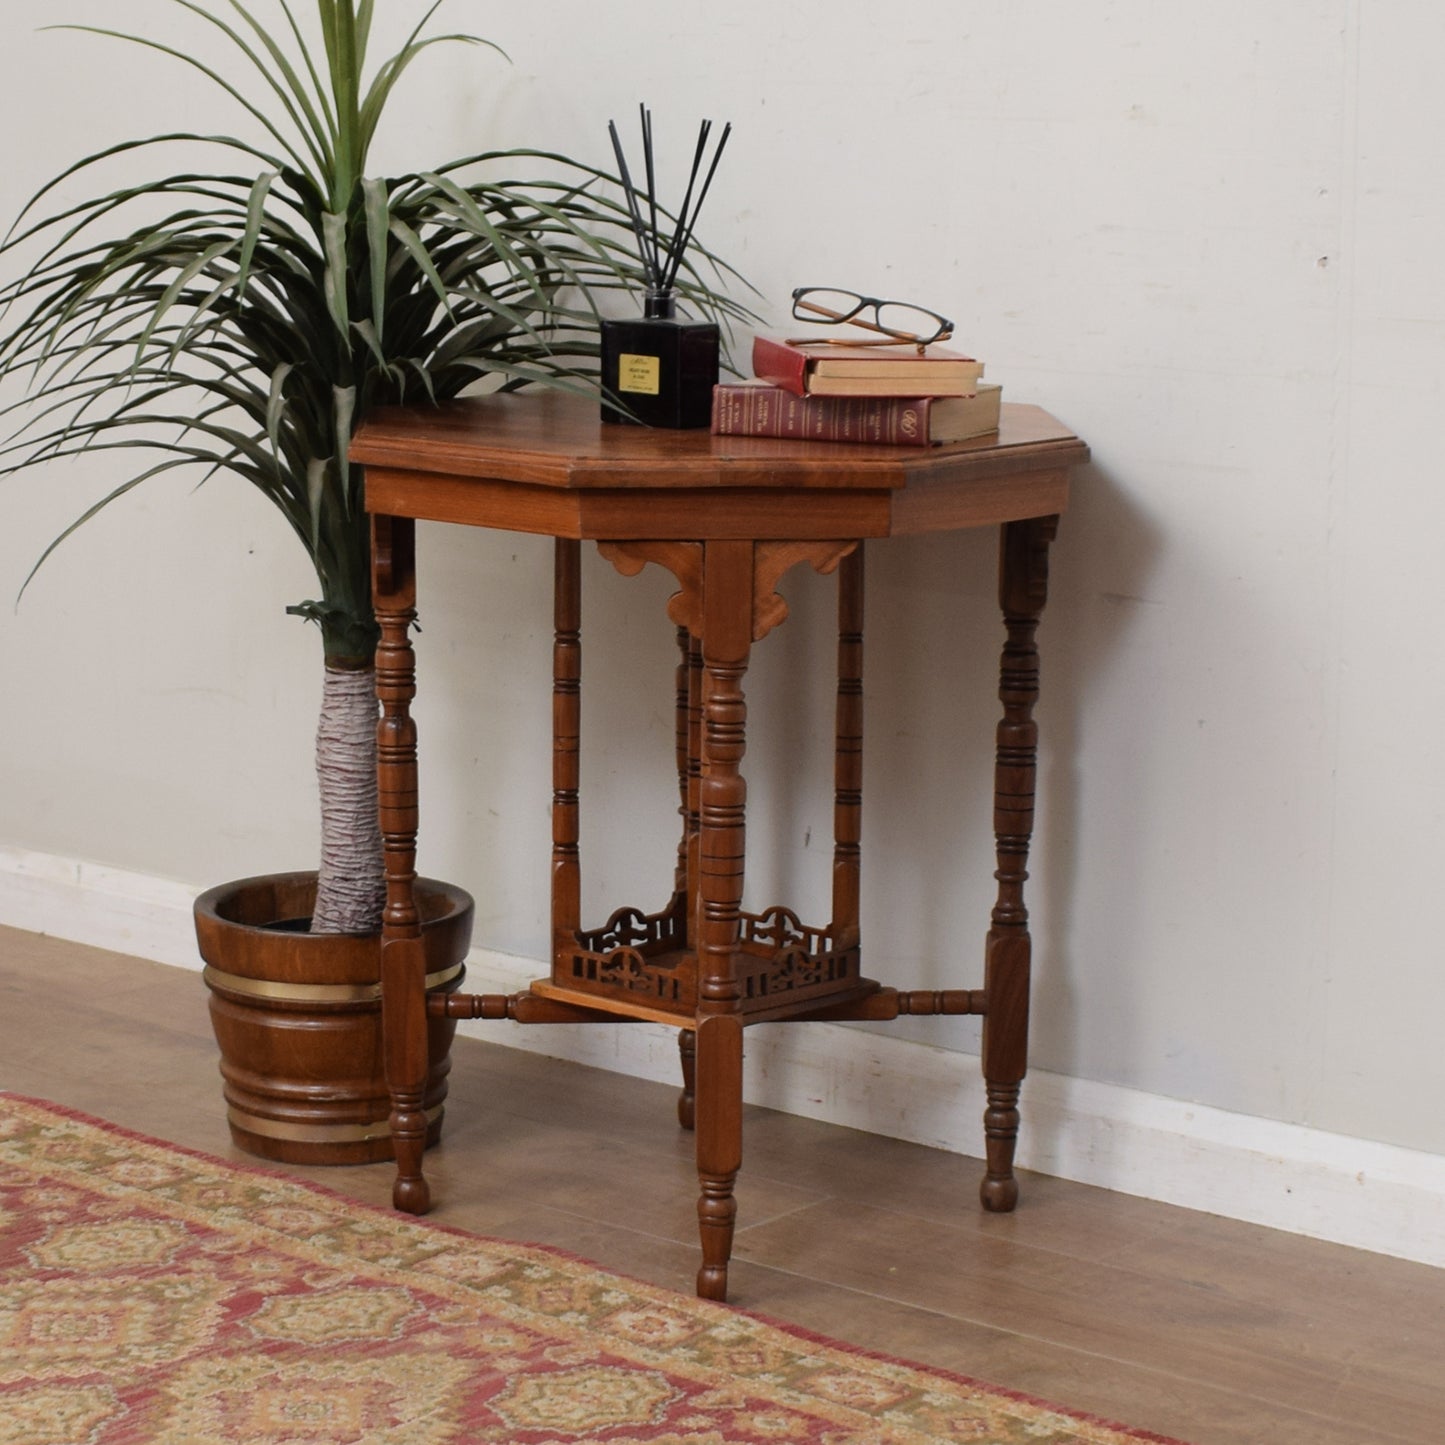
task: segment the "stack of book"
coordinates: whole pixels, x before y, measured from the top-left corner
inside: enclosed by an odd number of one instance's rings
[[[802,343],[759,336],[754,339],[752,358],[755,380],[720,384],[714,390],[711,430],[716,434],[765,436],[805,440],[924,446],[967,439],[997,430],[1000,417],[1001,387],[981,380],[984,364],[953,349],[934,345],[921,354],[913,347],[851,347],[825,343]]]

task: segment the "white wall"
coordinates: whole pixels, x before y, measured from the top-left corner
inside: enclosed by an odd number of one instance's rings
[[[796,283],[839,284],[926,303],[949,314],[1011,398],[1044,404],[1094,447],[1055,552],[1055,591],[1044,629],[1044,755],[1036,868],[1036,1064],[1056,1074],[1445,1154],[1445,972],[1434,926],[1445,795],[1435,742],[1445,685],[1436,624],[1445,504],[1435,444],[1445,360],[1445,215],[1437,139],[1445,130],[1445,8],[1425,0],[1224,0],[1206,7],[1117,0],[687,5],[655,0],[486,7],[453,2],[449,19],[500,41],[511,67],[478,50],[441,56],[403,98],[377,168],[422,166],[477,148],[532,144],[605,161],[607,118],[627,124],[644,98],[678,167],[702,115],[736,127],[707,208],[706,239],[754,281],[771,320]],[[43,544],[116,474],[103,464],[0,482],[0,660],[7,683],[0,765],[0,844],[199,883],[309,861],[314,829],[307,767],[319,648],[282,607],[311,593],[303,559],[275,518],[236,483],[160,484],[89,526],[45,567],[16,613],[7,604]],[[975,984],[991,888],[987,801],[996,645],[989,537],[880,545],[871,556],[866,948],[874,972],[907,987]],[[539,541],[427,529],[422,540],[423,866],[472,888],[488,948],[542,955],[547,838],[547,547]],[[175,67],[90,37],[34,33],[60,17],[183,29],[158,0],[10,0],[0,12],[1,214],[80,151],[132,132],[239,124]],[[595,907],[659,901],[670,867],[669,676],[665,578],[627,582],[589,566],[588,890]],[[759,650],[752,689],[752,901],[820,896],[826,866],[829,590],[816,578],[790,578],[795,618]],[[977,1047],[969,1022],[920,1020],[893,1030],[949,1048]],[[421,5],[388,0],[390,33]]]

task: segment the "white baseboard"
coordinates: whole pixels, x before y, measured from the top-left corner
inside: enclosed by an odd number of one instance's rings
[[[1019,1165],[1055,1176],[1412,1260],[1445,1267],[1445,1157],[1188,1103],[1110,1085],[1035,1071],[1024,1084]],[[981,1154],[984,1098],[976,1057],[870,1032],[817,1023],[748,1031],[747,1101],[831,1123],[962,1153]],[[189,910],[197,888],[133,873],[16,849],[0,848],[0,924],[198,970]],[[468,1022],[462,1030],[489,1041],[662,1082],[677,1081],[676,1032],[652,1025],[527,1027]],[[535,961],[475,949],[468,961],[470,989],[512,993],[545,970]]]
[[[0,846],[0,924],[199,971],[202,966],[196,947],[191,911],[194,900],[201,890],[177,882],[42,853]]]

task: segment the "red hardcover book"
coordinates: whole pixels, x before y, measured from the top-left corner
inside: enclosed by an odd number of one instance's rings
[[[962,396],[974,394],[984,369],[982,362],[951,349],[933,346],[921,354],[912,346],[882,347],[790,342],[760,335],[754,338],[752,357],[754,374],[797,395],[886,396]]]
[[[996,430],[1000,421],[1001,387],[980,382],[976,396],[902,398],[890,397],[797,396],[779,386],[759,381],[719,384],[714,388],[711,431],[717,435],[758,436],[829,442],[920,446],[961,440]]]

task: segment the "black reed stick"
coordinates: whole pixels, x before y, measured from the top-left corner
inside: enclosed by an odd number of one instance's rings
[[[644,220],[643,204],[632,179],[615,123],[609,120],[608,127],[624,191],[630,221],[636,236],[645,283],[649,292],[666,295],[672,291],[699,214],[731,131],[731,123],[725,124],[694,204],[694,191],[706,154],[713,122],[702,120],[684,198],[671,237],[664,243],[659,229],[651,111],[642,103],[640,113],[646,192],[647,216]]]
[[[609,121],[609,130],[618,164],[631,222],[639,245],[639,254],[650,285],[652,277],[656,270],[656,263],[649,251],[649,234],[640,212],[636,191],[631,178],[614,121]]]
[[[681,238],[679,242],[675,235],[667,271],[664,278],[664,289],[670,290],[674,283],[684,253],[691,240],[697,217],[701,210],[731,130],[730,122],[725,125],[696,203],[689,217],[686,196],[679,218],[678,232]],[[704,135],[700,139],[698,153],[689,182],[688,193],[689,197],[703,151],[706,131],[710,126],[710,122],[704,122]]]
[[[651,229],[653,241],[652,253],[655,264],[658,253],[657,241],[658,237],[655,172],[651,116],[645,104],[640,103],[639,110],[644,151],[645,169],[647,179]]]

